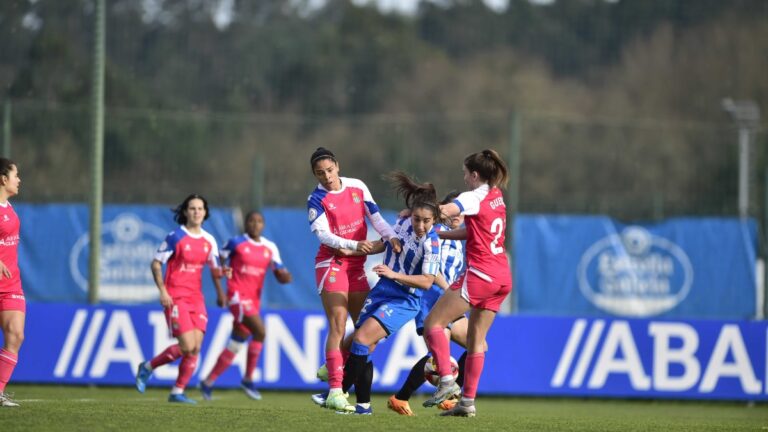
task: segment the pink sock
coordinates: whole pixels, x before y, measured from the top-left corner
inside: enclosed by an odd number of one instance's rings
[[[197,365],[198,355],[184,355],[179,366],[179,373],[175,385],[176,388],[185,389],[192,376]]]
[[[13,371],[17,363],[18,358],[17,354],[12,353],[4,349],[0,349],[0,393],[4,392],[6,386],[9,381]]]
[[[248,351],[246,365],[246,372],[244,378],[245,381],[249,382],[251,381],[261,353],[263,345],[263,343],[258,341],[251,341],[248,346]]]
[[[341,388],[342,384],[344,364],[343,357],[341,351],[337,349],[337,350],[326,351],[326,364],[329,376],[329,388]]]
[[[218,358],[216,363],[214,367],[208,376],[205,381],[211,386],[216,380],[231,364],[236,354],[228,349],[224,349]]]
[[[465,362],[465,372],[464,385],[462,397],[470,399],[474,399],[475,398],[479,381],[484,365],[485,353],[481,352],[479,353],[472,353],[467,355]]]
[[[163,352],[159,354],[150,361],[150,364],[153,370],[158,367],[172,362],[181,357],[181,351],[179,345],[175,344],[166,348]]]
[[[450,351],[449,342],[442,327],[432,327],[427,333],[427,341],[428,347],[436,362],[440,376],[452,375],[450,360]]]

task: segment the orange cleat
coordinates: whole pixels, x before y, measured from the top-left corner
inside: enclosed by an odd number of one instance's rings
[[[437,405],[439,409],[444,411],[448,411],[453,409],[457,403],[457,399],[447,399]]]
[[[393,394],[388,400],[387,405],[389,409],[401,415],[408,416],[415,416],[411,409],[408,401],[403,401],[396,398]]]

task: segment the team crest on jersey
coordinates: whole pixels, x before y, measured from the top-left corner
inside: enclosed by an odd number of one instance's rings
[[[336,280],[335,276],[331,276],[329,279],[330,284],[331,283],[335,283],[336,281]]]
[[[250,249],[247,245],[244,249],[244,253],[250,253]]]
[[[353,192],[352,195],[353,201],[358,204],[360,203],[360,198],[357,193]]]
[[[189,244],[185,244],[183,249],[184,251],[188,251],[192,249],[191,248]]]
[[[205,245],[204,246],[204,252],[207,253],[209,252],[209,248],[207,244]]]
[[[317,218],[317,210],[313,208],[310,208],[308,213],[309,219],[310,222]]]
[[[263,253],[263,255],[265,258],[269,258],[269,252],[266,248]]]
[[[8,215],[4,214],[3,217],[3,222],[8,222],[10,219]]]

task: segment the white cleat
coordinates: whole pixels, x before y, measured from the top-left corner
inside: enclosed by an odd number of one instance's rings
[[[449,410],[440,413],[440,416],[449,416],[472,417],[476,417],[476,409],[473,403],[465,405],[462,401],[456,403],[454,407]]]
[[[10,396],[6,393],[0,393],[0,407],[19,407],[20,405],[12,400],[11,400]]]

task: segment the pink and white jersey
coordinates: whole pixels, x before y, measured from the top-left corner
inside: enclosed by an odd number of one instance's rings
[[[256,299],[260,298],[265,277],[268,270],[275,270],[284,268],[277,245],[262,236],[259,241],[255,241],[245,233],[229,240],[222,249],[221,254],[223,260],[229,259],[229,263],[232,269],[232,277],[228,281],[228,291],[230,298],[236,292],[246,297]]]
[[[219,252],[216,241],[209,233],[204,230],[199,234],[190,234],[183,225],[169,233],[156,252],[154,258],[167,265],[164,281],[169,295],[174,298],[192,298],[198,300],[203,300],[202,287],[202,269],[206,263],[212,268],[217,268]]]
[[[468,270],[487,280],[489,278],[498,282],[511,281],[511,273],[505,250],[506,208],[501,190],[495,187],[491,188],[486,184],[472,191],[461,193],[453,202],[461,208],[461,212],[465,217],[465,225],[467,230],[466,253],[466,260]]]
[[[395,235],[391,227],[383,218],[366,185],[361,180],[340,177],[342,188],[338,191],[329,191],[319,184],[308,198],[308,214],[311,231],[316,233],[321,242],[320,248],[316,256],[316,263],[321,263],[329,260],[335,254],[334,250],[339,248],[356,249],[358,241],[366,240],[367,234],[366,216],[371,221],[375,229],[387,240]],[[365,256],[347,258],[352,262],[365,262]]]
[[[18,248],[20,237],[20,221],[9,201],[4,204],[0,204],[0,261],[7,267],[11,274],[10,278],[0,275],[0,293],[22,293],[22,288],[19,268],[18,265]]]

